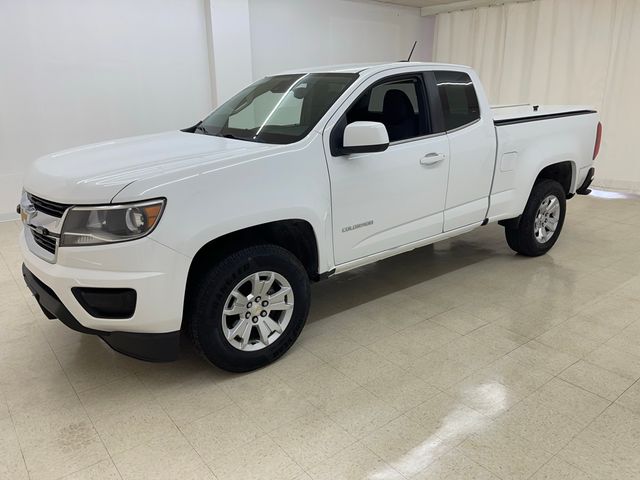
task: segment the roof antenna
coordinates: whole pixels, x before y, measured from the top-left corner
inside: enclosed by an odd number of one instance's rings
[[[413,47],[412,47],[409,55],[406,61],[405,59],[404,62],[410,62],[412,56],[414,51],[417,44],[417,41],[414,41]]]

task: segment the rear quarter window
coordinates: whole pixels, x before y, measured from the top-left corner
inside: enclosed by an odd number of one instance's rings
[[[445,128],[448,131],[465,126],[474,122],[480,118],[480,111],[477,97],[473,83],[469,75],[463,72],[445,71],[434,71],[443,113]]]

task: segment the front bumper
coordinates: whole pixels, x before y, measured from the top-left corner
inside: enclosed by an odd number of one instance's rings
[[[51,289],[31,273],[23,263],[22,270],[23,276],[27,285],[35,297],[46,316],[51,319],[57,318],[69,328],[82,333],[97,335],[116,351],[129,356],[143,360],[157,362],[177,360],[179,353],[180,331],[164,333],[137,333],[116,331],[112,332],[101,331],[85,327],[73,316]]]
[[[55,317],[74,330],[99,336],[115,350],[137,358],[153,361],[168,361],[176,358],[178,354],[179,332],[181,328],[185,288],[190,264],[190,259],[148,237],[130,242],[104,246],[59,248],[56,263],[50,263],[37,256],[30,250],[22,233],[19,241],[23,256],[25,280],[48,317]],[[76,295],[79,290],[89,291],[107,289],[112,292],[132,290],[136,292],[135,309],[128,318],[111,318],[107,315],[98,315]]]

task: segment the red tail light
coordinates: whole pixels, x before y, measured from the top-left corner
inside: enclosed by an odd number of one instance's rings
[[[602,136],[602,125],[599,121],[597,128],[596,138],[593,156],[593,160],[595,160],[599,153],[601,144]]]

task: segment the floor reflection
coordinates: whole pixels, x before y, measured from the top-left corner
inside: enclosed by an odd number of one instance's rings
[[[639,195],[631,193],[622,192],[618,192],[603,190],[593,189],[590,196],[599,198],[608,199],[636,199],[640,197]]]
[[[411,476],[422,471],[465,438],[472,434],[480,431],[492,421],[488,418],[483,416],[472,417],[468,416],[468,408],[463,405],[453,405],[450,413],[443,418],[441,426],[420,444],[408,452],[392,464],[394,468],[386,468],[373,472],[368,478],[372,480],[386,480],[397,477],[397,470],[404,475]],[[505,387],[496,381],[482,384],[470,389],[466,392],[474,398],[482,399],[482,403],[490,406],[490,415],[496,415],[507,409],[507,393]]]

